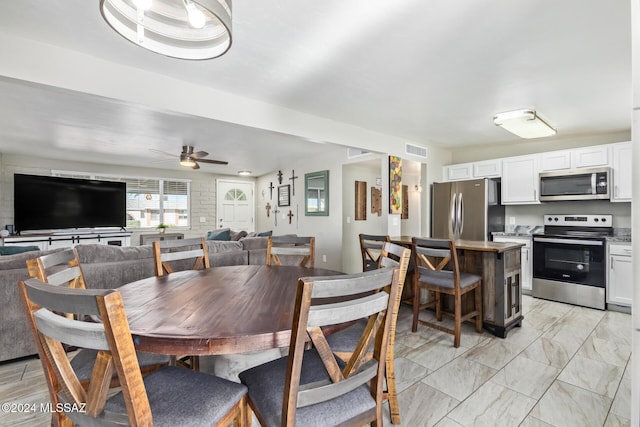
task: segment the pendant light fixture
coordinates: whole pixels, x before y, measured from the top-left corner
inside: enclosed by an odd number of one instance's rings
[[[100,0],[100,11],[106,22],[118,33],[128,40],[148,50],[174,58],[194,60],[211,59],[222,55],[230,48],[232,39],[231,0]]]

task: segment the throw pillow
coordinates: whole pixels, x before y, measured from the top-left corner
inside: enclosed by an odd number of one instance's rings
[[[206,239],[207,240],[215,240],[230,241],[231,239],[231,233],[230,228],[222,228],[224,229],[219,229],[207,232]]]
[[[256,233],[258,234],[256,236],[260,237],[271,236],[272,236],[273,231],[271,230],[268,231]]]
[[[0,246],[0,256],[17,254],[25,252],[34,251],[38,251],[41,249],[37,246]]]
[[[247,232],[243,230],[236,232],[231,231],[231,241],[238,241],[247,236]]]

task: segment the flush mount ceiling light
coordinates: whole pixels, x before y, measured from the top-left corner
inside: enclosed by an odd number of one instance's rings
[[[253,173],[252,172],[248,170],[245,170],[241,171],[237,171],[238,175],[243,176],[249,176]]]
[[[231,0],[100,0],[100,10],[103,17],[112,28],[126,39],[144,48],[160,54],[181,59],[198,60],[215,58],[224,54],[231,47]]]
[[[537,115],[536,110],[524,109],[495,114],[493,118],[494,124],[522,138],[528,139],[544,137],[555,135],[557,131],[548,123]]]

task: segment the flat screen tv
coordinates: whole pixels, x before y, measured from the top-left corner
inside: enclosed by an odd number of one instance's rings
[[[14,174],[14,216],[15,228],[17,232],[29,230],[50,230],[104,227],[119,227],[124,228],[126,224],[126,184],[122,182],[117,182],[18,174]]]

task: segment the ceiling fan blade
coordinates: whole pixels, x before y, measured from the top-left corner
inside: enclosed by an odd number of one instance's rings
[[[155,154],[163,155],[164,156],[168,156],[172,158],[176,158],[176,156],[174,153],[170,153],[165,151],[154,149],[149,149],[149,151]]]
[[[216,164],[226,165],[229,163],[226,161],[217,160],[203,159],[199,159],[196,161],[205,163]]]
[[[199,151],[197,152],[193,153],[192,152],[191,157],[195,159],[200,159],[207,156],[210,153],[208,153],[204,151]]]
[[[200,168],[200,167],[197,162],[192,166],[190,167],[194,170],[196,170]]]

